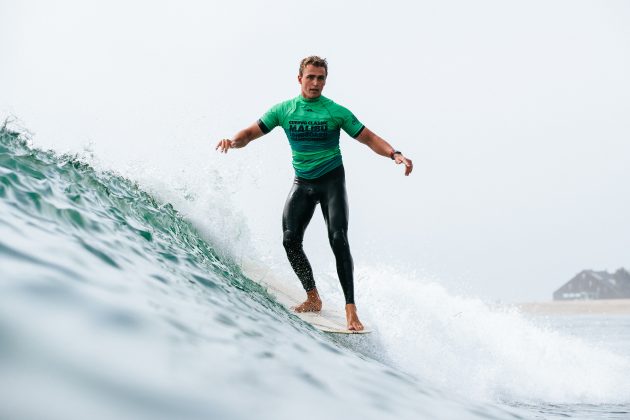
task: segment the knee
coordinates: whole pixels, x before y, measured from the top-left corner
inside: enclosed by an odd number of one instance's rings
[[[301,248],[302,242],[298,235],[295,234],[295,232],[289,230],[285,230],[283,234],[283,245],[286,251],[297,249]]]
[[[337,230],[329,233],[329,240],[330,244],[334,251],[348,249],[349,247],[347,236],[346,232],[342,230]]]

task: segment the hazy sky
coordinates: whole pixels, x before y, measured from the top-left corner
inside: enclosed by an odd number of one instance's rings
[[[203,166],[225,174],[234,207],[245,216],[254,241],[269,244],[270,253],[282,258],[280,215],[291,181],[290,150],[280,128],[238,152],[220,157],[213,150],[216,141],[257,120],[271,105],[299,94],[296,76],[300,58],[316,53],[329,59],[330,75],[324,94],[351,109],[362,122],[414,160],[415,172],[406,179],[401,169],[343,134],[342,144],[351,208],[350,238],[356,264],[396,265],[438,280],[454,292],[512,301],[549,299],[553,291],[582,269],[630,269],[630,3],[626,1],[476,1],[392,2],[355,1],[105,2],[0,0],[0,117],[13,116],[33,134],[36,143],[61,151],[82,149],[87,143],[102,160],[114,166],[140,164],[166,176],[180,168],[192,173]],[[318,267],[332,263],[319,213],[308,230],[306,247]],[[216,187],[218,180],[208,180],[208,188]]]

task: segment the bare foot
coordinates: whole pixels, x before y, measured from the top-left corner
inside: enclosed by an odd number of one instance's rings
[[[305,312],[317,312],[321,310],[322,306],[322,302],[320,298],[316,288],[306,291],[307,295],[307,300],[301,304],[291,308],[296,312],[300,313]]]
[[[364,329],[364,327],[360,321],[357,312],[355,304],[346,304],[346,314],[348,330],[356,331],[360,331]]]

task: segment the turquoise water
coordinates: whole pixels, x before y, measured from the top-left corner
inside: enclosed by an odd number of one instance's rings
[[[615,418],[628,418],[630,363],[627,351],[627,323],[614,324],[614,333],[626,332],[625,339],[603,344],[588,340],[591,330],[561,332],[567,324],[543,325],[512,311],[496,310],[475,299],[453,296],[435,283],[419,281],[381,267],[368,267],[358,273],[361,279],[377,274],[397,281],[398,287],[375,284],[360,296],[371,309],[365,314],[376,332],[367,336],[332,336],[313,330],[273,301],[263,288],[244,277],[235,258],[167,203],[159,201],[133,181],[108,171],[98,171],[76,157],[33,148],[21,135],[4,128],[0,132],[0,396],[0,419],[190,419],[311,418],[411,419]]]

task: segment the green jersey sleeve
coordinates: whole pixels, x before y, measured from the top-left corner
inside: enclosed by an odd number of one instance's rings
[[[258,120],[258,124],[262,131],[266,134],[272,130],[276,127],[282,124],[282,117],[283,102],[275,105],[271,108]]]
[[[340,105],[335,104],[335,117],[338,119],[339,125],[349,136],[355,138],[364,130],[364,126],[350,110]]]

